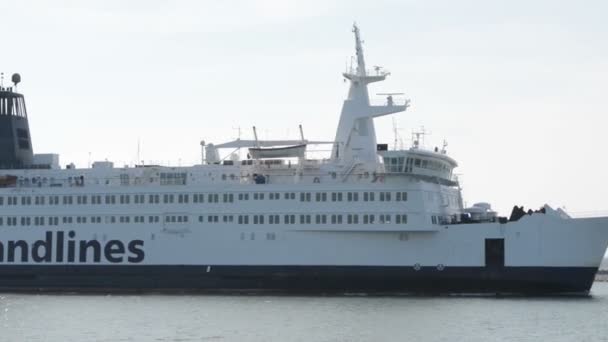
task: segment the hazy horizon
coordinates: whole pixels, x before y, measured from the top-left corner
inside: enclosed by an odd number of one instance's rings
[[[354,50],[351,26],[355,20],[361,29],[368,68],[380,64],[393,73],[385,83],[370,87],[370,94],[389,91],[404,92],[413,103],[409,110],[394,116],[401,138],[408,147],[411,132],[423,126],[430,132],[426,147],[440,146],[444,138],[448,141],[448,154],[457,160],[466,203],[489,202],[505,216],[515,204],[535,209],[546,203],[576,213],[591,212],[608,214],[608,184],[600,180],[606,175],[607,122],[604,96],[608,74],[608,24],[604,17],[608,10],[608,2],[556,3],[549,1],[514,1],[502,4],[479,1],[377,1],[373,2],[325,1],[292,2],[279,0],[208,2],[184,1],[25,1],[0,3],[0,18],[5,25],[4,46],[0,67],[8,85],[11,73],[20,72],[23,80],[17,89],[26,96],[34,153],[59,153],[62,166],[72,162],[83,168],[93,161],[109,159],[119,165],[146,162],[181,164],[200,163],[200,140],[217,143],[236,138],[240,126],[243,138],[251,138],[251,126],[256,126],[261,137],[298,138],[297,124],[302,124],[308,140],[333,140],[347,85],[340,76]],[[394,144],[392,117],[376,119],[377,141]]]

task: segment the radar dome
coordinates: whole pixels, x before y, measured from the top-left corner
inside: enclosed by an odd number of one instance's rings
[[[15,86],[19,83],[21,82],[21,78],[20,74],[16,73],[14,73],[11,78],[11,79]]]

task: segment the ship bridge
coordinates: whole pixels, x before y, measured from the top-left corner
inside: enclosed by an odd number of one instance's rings
[[[448,185],[458,185],[457,178],[453,175],[453,169],[458,166],[457,162],[452,158],[446,155],[444,150],[431,151],[418,148],[412,148],[408,150],[402,150],[380,151],[378,153],[383,159],[386,174],[407,174],[424,178],[439,180]]]

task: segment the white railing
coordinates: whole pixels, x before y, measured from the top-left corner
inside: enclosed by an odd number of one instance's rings
[[[370,98],[369,102],[371,106],[406,106],[409,104],[409,100],[404,98],[394,98],[390,101],[387,97],[381,98],[375,98]]]

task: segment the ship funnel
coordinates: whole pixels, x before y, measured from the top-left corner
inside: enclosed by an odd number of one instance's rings
[[[15,169],[32,167],[33,162],[33,153],[28,120],[24,97],[23,95],[13,91],[12,88],[0,88],[0,169]],[[17,85],[21,80],[20,74],[14,74],[12,77],[13,84]]]

